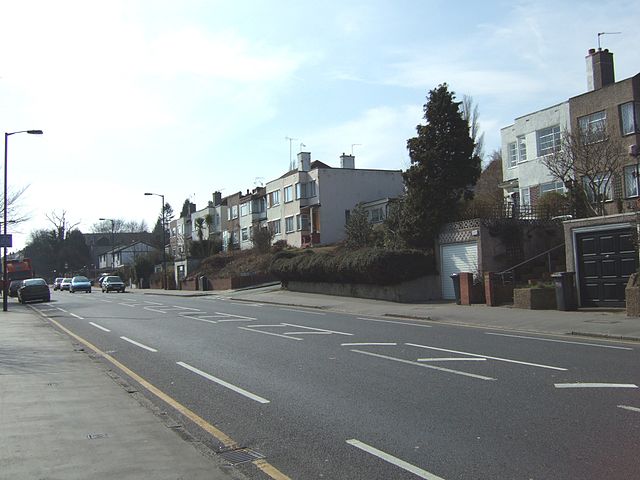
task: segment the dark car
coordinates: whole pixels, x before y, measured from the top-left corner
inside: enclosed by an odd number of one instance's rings
[[[69,289],[70,293],[74,293],[79,291],[83,291],[91,294],[91,282],[87,277],[83,276],[74,276],[71,280]]]
[[[63,278],[60,285],[60,291],[64,291],[65,290],[69,291],[72,279],[70,278]]]
[[[53,290],[60,290],[60,284],[62,283],[63,277],[56,277],[53,284]]]
[[[109,291],[125,292],[125,284],[119,276],[107,276],[102,282],[102,292],[111,292]]]
[[[33,278],[21,281],[22,285],[18,290],[17,297],[18,295],[18,301],[23,304],[27,302],[39,300],[43,302],[50,302],[50,292],[49,287],[45,280],[41,278]]]
[[[9,285],[8,291],[8,295],[11,297],[17,297],[18,295],[18,290],[22,285],[23,280],[12,280]]]

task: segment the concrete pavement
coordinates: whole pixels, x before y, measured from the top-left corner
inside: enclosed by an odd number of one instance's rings
[[[246,478],[202,445],[190,438],[178,424],[160,412],[154,413],[151,404],[133,390],[115,382],[120,380],[106,365],[90,356],[83,348],[30,309],[10,303],[9,311],[0,313],[0,479],[25,479],[68,480],[94,478],[99,479],[166,479],[225,480]]]
[[[624,309],[581,309],[575,312],[567,312],[552,310],[527,310],[514,308],[510,306],[488,307],[484,305],[474,305],[466,306],[448,302],[413,303],[407,304],[373,300],[296,292],[281,289],[279,284],[237,290],[206,292],[152,290],[130,290],[138,294],[152,294],[190,296],[215,295],[240,301],[277,304],[310,308],[360,315],[409,318],[442,323],[487,328],[516,330],[534,333],[541,333],[565,335],[570,334],[636,341],[640,341],[640,318],[627,317]]]

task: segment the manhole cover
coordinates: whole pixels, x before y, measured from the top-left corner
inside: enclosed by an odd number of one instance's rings
[[[265,458],[265,456],[255,451],[248,448],[238,448],[240,449],[229,450],[219,453],[219,456],[223,457],[226,461],[233,465],[237,465],[242,463],[249,462],[259,459]]]

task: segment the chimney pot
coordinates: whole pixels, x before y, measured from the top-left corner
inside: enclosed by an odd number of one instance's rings
[[[598,90],[607,85],[615,83],[613,55],[608,49],[597,49],[599,50],[590,49],[586,58],[587,70],[587,79],[588,91]]]

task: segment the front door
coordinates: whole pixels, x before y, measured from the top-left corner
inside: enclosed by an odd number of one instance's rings
[[[625,288],[630,274],[635,272],[637,268],[637,254],[633,239],[633,230],[628,228],[614,230],[586,232],[576,236],[578,268],[578,286],[580,293],[581,307],[596,306],[625,307]]]

